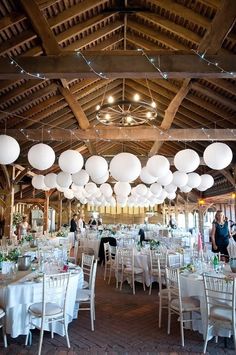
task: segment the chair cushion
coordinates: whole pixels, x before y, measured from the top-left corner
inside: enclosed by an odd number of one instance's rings
[[[86,289],[79,289],[77,292],[76,298],[76,302],[89,301],[90,299],[91,291]]]
[[[199,300],[195,299],[191,297],[183,297],[182,300],[182,307],[183,311],[191,311],[200,308],[200,304]],[[179,299],[177,298],[175,298],[171,300],[171,307],[172,307],[179,310]]]
[[[210,316],[216,320],[223,321],[231,322],[232,320],[232,310],[226,307],[220,306],[212,306],[210,310]]]
[[[45,315],[48,316],[57,315],[63,312],[63,310],[58,304],[54,303],[48,302],[45,307]],[[42,302],[38,302],[40,303],[35,303],[30,306],[29,309],[30,312],[37,316],[41,316],[42,314]]]

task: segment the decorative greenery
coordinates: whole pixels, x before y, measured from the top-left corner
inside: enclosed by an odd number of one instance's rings
[[[16,211],[13,215],[13,225],[16,226],[20,223],[21,223],[23,219],[23,215],[21,213],[17,212]]]
[[[20,251],[16,248],[12,250],[7,254],[9,255],[4,255],[4,254],[0,252],[0,262],[5,261],[10,261],[17,262],[18,258],[19,254],[20,256]]]
[[[61,230],[58,231],[56,236],[59,237],[66,237],[66,232]]]
[[[195,268],[193,264],[187,264],[187,265],[180,268],[180,272],[188,271],[191,272],[195,272]]]
[[[157,241],[153,239],[152,238],[149,242],[150,248],[152,250],[158,249],[159,245],[160,245],[160,241]]]

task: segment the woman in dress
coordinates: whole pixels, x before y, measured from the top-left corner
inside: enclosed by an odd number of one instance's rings
[[[212,225],[211,239],[212,243],[212,250],[215,254],[219,252],[224,255],[228,255],[227,247],[229,243],[230,233],[228,224],[228,220],[225,217],[222,211],[218,210],[215,215],[215,218]]]
[[[22,238],[23,237],[27,235],[30,229],[30,226],[27,220],[27,218],[28,217],[24,216],[21,223],[19,223],[17,230],[18,239],[21,240]]]

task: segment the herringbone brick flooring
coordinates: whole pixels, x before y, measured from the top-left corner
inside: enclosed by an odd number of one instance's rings
[[[97,354],[112,355],[128,355],[141,354],[152,355],[156,354],[160,355],[167,354],[173,355],[186,354],[201,354],[203,347],[203,338],[199,333],[190,331],[185,331],[185,348],[183,349],[180,344],[180,335],[179,324],[173,316],[172,324],[171,335],[167,336],[167,315],[165,309],[163,315],[163,325],[161,329],[158,328],[158,311],[157,288],[154,287],[151,296],[148,295],[148,289],[144,292],[141,285],[137,284],[136,295],[133,295],[128,284],[124,284],[124,287],[122,291],[115,289],[114,279],[112,285],[107,285],[103,279],[103,268],[99,267],[98,271],[96,287],[96,320],[94,333],[90,329],[90,323],[89,312],[84,311],[79,313],[78,319],[73,321],[69,326],[69,333],[71,344],[71,349],[67,350],[65,339],[56,335],[52,340],[49,333],[45,333],[42,354],[75,355]],[[1,342],[0,349],[0,354],[14,354],[28,355],[37,353],[38,333],[37,329],[33,333],[33,343],[32,347],[24,347],[24,337],[19,337],[15,339],[9,338],[9,344],[8,349],[4,350]],[[228,345],[225,349],[223,339],[219,339],[219,343],[215,344],[213,340],[208,343],[208,354],[235,354],[232,339],[228,340]]]

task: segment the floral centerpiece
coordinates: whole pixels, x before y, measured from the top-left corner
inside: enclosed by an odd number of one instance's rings
[[[8,254],[0,252],[0,263],[4,261],[9,261],[14,262],[16,263],[18,259],[18,258],[20,255],[20,251],[16,248],[12,249],[12,250],[8,252]]]
[[[153,239],[152,238],[149,242],[150,248],[151,250],[155,250],[159,248],[158,247],[160,246],[160,241],[157,241]]]
[[[17,212],[16,211],[13,215],[13,226],[17,226],[20,222],[21,223],[23,219],[23,215],[21,213]]]
[[[59,230],[56,235],[58,237],[66,237],[66,232],[62,230]]]

